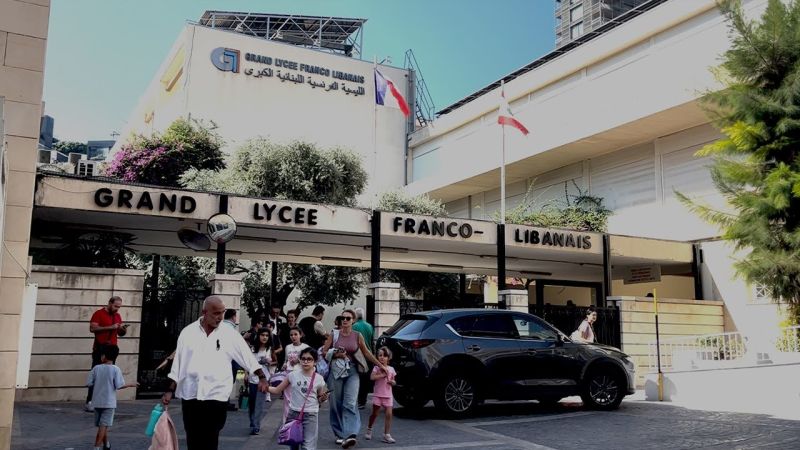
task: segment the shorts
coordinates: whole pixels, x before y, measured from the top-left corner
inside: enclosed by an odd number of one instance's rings
[[[113,423],[115,408],[95,408],[95,426],[99,427],[101,426],[112,427]]]
[[[389,408],[393,408],[393,398],[391,397],[379,397],[373,396],[373,406]]]

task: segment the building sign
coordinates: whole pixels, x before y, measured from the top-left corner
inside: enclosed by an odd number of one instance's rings
[[[625,267],[624,278],[624,284],[633,284],[640,283],[657,282],[661,281],[661,270],[659,265],[646,265],[644,266],[633,266]]]
[[[151,193],[148,191],[135,192],[127,189],[120,189],[116,191],[109,188],[100,188],[95,191],[94,196],[94,204],[102,208],[111,208],[120,209],[120,208],[140,210],[166,212],[189,214],[193,213],[197,207],[197,203],[196,199],[189,195],[180,195],[173,193]]]
[[[244,61],[253,65],[243,69],[242,74],[254,78],[274,78],[286,82],[308,86],[313,89],[319,89],[326,92],[333,91],[341,92],[346,95],[361,96],[366,94],[365,84],[366,76],[331,69],[327,67],[308,64],[301,62],[248,52],[244,54]],[[241,52],[236,49],[218,47],[211,51],[211,62],[219,71],[240,73]]]
[[[300,206],[280,205],[273,203],[257,203],[253,203],[253,213],[252,218],[257,221],[260,221],[284,224],[307,225],[314,226],[318,225],[318,216],[319,210],[316,208],[308,208]]]
[[[567,230],[547,229],[517,225],[507,225],[506,230],[506,243],[511,246],[573,251],[577,252],[598,254],[602,253],[602,247],[601,242],[602,234]]]
[[[483,243],[493,243],[496,238],[496,227],[493,223],[465,220],[435,218],[426,216],[394,214],[386,211],[382,216],[382,234],[399,235],[429,238],[443,240],[456,240]]]
[[[288,201],[277,201],[234,196],[230,196],[228,202],[228,214],[235,218],[236,222],[240,225],[248,225],[258,227],[271,227],[285,229],[294,229],[325,232],[337,232],[347,234],[369,234],[370,230],[369,218],[370,214],[360,209],[330,205]]]

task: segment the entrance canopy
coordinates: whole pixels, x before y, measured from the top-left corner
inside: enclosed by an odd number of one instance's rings
[[[47,174],[39,174],[33,216],[36,227],[31,240],[34,247],[57,247],[63,244],[61,230],[93,232],[110,231],[128,234],[133,238],[130,247],[141,253],[216,257],[216,248],[198,252],[185,247],[178,238],[178,231],[187,227],[205,234],[208,218],[224,211],[236,221],[238,228],[235,238],[225,245],[227,257],[238,259],[374,268],[371,251],[374,241],[380,245],[379,268],[454,273],[496,275],[502,263],[507,277],[598,282],[605,281],[604,275],[621,279],[630,266],[657,265],[664,274],[692,275],[693,253],[691,244],[607,235],[599,233],[509,225],[504,229],[493,222],[451,218],[441,218],[390,212],[373,212],[365,209],[127,184],[115,180]],[[498,264],[498,251],[505,252],[505,260]],[[373,234],[372,219],[380,223]]]

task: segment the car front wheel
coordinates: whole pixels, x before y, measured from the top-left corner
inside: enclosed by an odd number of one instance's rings
[[[591,372],[584,381],[581,396],[585,406],[593,409],[604,410],[612,410],[618,408],[624,396],[625,390],[625,384],[624,380],[616,370],[599,369]]]
[[[473,379],[467,376],[454,374],[446,376],[440,385],[437,395],[434,401],[437,407],[453,417],[465,417],[471,415],[475,410],[480,402],[477,387]]]

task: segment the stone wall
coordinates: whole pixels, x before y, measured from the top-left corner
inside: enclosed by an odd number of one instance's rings
[[[140,328],[144,275],[142,271],[136,270],[46,266],[33,266],[30,282],[38,284],[38,291],[30,372],[28,389],[17,391],[18,401],[57,401],[86,399],[86,378],[91,365],[91,355],[93,336],[89,331],[89,321],[93,313],[107,304],[110,297],[116,295],[124,299],[120,313],[124,322],[131,325],[126,336],[119,339],[120,355],[117,362],[127,382],[135,381],[137,377]],[[135,389],[126,389],[119,392],[119,400],[135,399]]]
[[[724,332],[724,319],[723,302],[666,298],[658,300],[659,324],[660,340],[689,336],[720,333]],[[653,298],[641,297],[608,297],[609,304],[615,302],[620,309],[622,350],[635,360],[637,373],[637,387],[644,387],[644,377],[648,371],[650,344],[656,340],[655,330]]]

